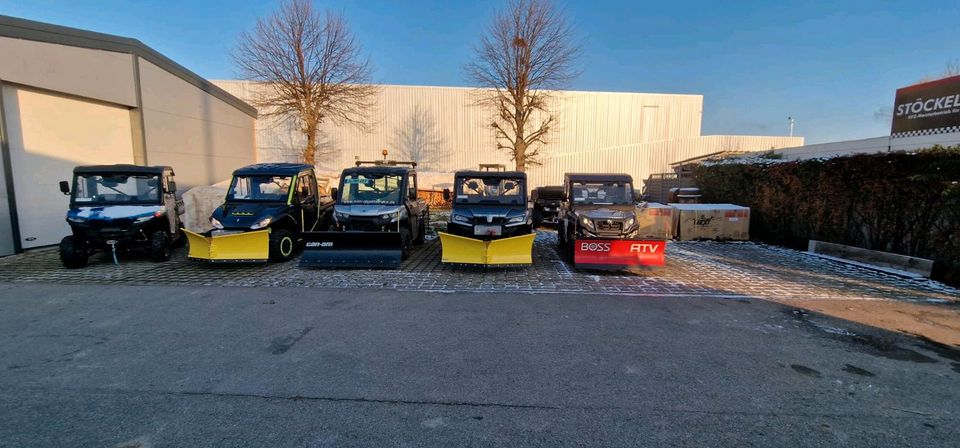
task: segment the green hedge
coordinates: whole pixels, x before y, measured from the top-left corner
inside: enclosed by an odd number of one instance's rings
[[[936,147],[912,153],[896,152],[790,162],[763,160],[753,163],[728,163],[698,166],[694,170],[694,177],[705,202],[739,204],[751,207],[751,237],[757,240],[804,249],[808,240],[813,239],[931,259],[937,261],[934,276],[955,285],[960,284],[960,146]]]

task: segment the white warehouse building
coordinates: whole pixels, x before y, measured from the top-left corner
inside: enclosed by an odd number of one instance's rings
[[[58,181],[69,179],[76,165],[115,164],[172,165],[181,192],[192,186],[210,184],[229,177],[234,168],[256,162],[254,125],[257,111],[247,104],[134,39],[0,16],[0,195],[0,256],[35,247],[56,244],[71,231],[64,219],[69,200],[59,190]]]
[[[701,135],[702,95],[561,91],[553,95],[559,119],[542,151],[541,165],[527,168],[531,186],[560,184],[565,172],[626,172],[633,176],[638,185],[651,174],[671,171],[670,163],[722,151],[755,151],[803,145],[803,137],[721,135]],[[378,105],[372,116],[372,129],[365,132],[354,127],[325,124],[319,137],[322,154],[317,157],[318,169],[333,175],[358,160],[380,159],[382,149],[389,149],[392,158],[417,160],[424,172],[450,173],[462,169],[476,169],[479,163],[501,163],[512,166],[509,155],[497,150],[493,133],[489,128],[490,114],[475,104],[476,90],[470,88],[384,85],[379,88]],[[263,161],[299,161],[304,139],[289,121],[262,117],[257,122],[258,160]],[[252,100],[257,84],[243,81],[222,80],[212,82],[241,99]]]

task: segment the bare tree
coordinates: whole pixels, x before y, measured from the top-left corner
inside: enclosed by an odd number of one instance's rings
[[[443,140],[436,127],[436,122],[432,113],[421,105],[417,103],[399,126],[394,128],[393,145],[397,147],[404,158],[416,162],[424,169],[437,168],[446,157],[442,150]]]
[[[365,130],[370,126],[369,115],[376,102],[377,87],[370,85],[371,71],[369,60],[361,56],[360,47],[342,14],[329,11],[322,13],[313,8],[310,0],[286,0],[272,16],[258,19],[253,31],[242,33],[233,55],[242,77],[260,83],[251,102],[266,116],[278,116],[293,120],[305,137],[306,145],[303,149],[302,158],[305,163],[312,164],[316,162],[318,134],[321,125],[327,120],[337,124],[350,124]]]
[[[507,9],[497,12],[476,50],[475,60],[466,66],[467,75],[481,88],[479,103],[492,109],[493,117],[490,125],[496,136],[497,148],[509,152],[518,171],[524,171],[528,165],[537,165],[541,146],[547,142],[548,133],[557,120],[556,113],[550,110],[551,90],[563,87],[577,74],[573,67],[580,49],[572,43],[573,33],[564,16],[549,0],[510,0]]]

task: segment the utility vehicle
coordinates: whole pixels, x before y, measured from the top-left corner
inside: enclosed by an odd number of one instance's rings
[[[659,266],[664,264],[665,239],[638,239],[637,203],[639,198],[634,194],[632,177],[626,174],[583,174],[569,173],[564,175],[563,196],[559,214],[558,235],[560,253],[567,257],[576,268],[613,270],[628,269],[645,266]]]
[[[101,251],[111,254],[116,264],[118,251],[126,251],[146,247],[154,261],[166,261],[170,258],[171,246],[182,238],[179,232],[181,225],[179,216],[183,211],[182,202],[175,197],[176,187],[173,168],[166,166],[98,165],[94,166],[79,166],[74,169],[72,182],[64,181],[59,182],[61,192],[70,196],[70,206],[66,218],[72,233],[61,240],[59,247],[61,263],[68,268],[80,268],[87,265],[89,256],[95,252]]]
[[[204,233],[186,231],[190,244],[189,258],[213,262],[249,262],[286,261],[292,258],[302,238],[303,233],[326,228],[329,224],[333,201],[318,192],[316,175],[311,165],[292,163],[265,163],[252,165],[235,170],[224,203],[212,212],[210,219],[212,230]]]
[[[544,186],[533,189],[531,196],[531,201],[533,204],[533,225],[535,229],[546,225],[557,225],[563,190],[563,186]]]
[[[446,232],[440,232],[442,248],[442,262],[460,264],[499,265],[532,264],[532,245],[535,238],[530,210],[527,206],[527,185],[525,172],[507,171],[503,165],[484,164],[479,171],[459,171],[455,173],[453,192],[444,190],[444,199],[452,204],[451,213]]]
[[[417,197],[416,162],[383,160],[379,161],[357,161],[355,166],[342,171],[338,188],[331,191],[336,200],[333,215],[333,223],[329,231],[305,232],[306,246],[300,263],[301,267],[322,268],[395,268],[408,257],[413,245],[423,244],[429,217],[429,208],[425,201]]]

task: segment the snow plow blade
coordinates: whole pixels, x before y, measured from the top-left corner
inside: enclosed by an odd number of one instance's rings
[[[398,268],[402,262],[403,244],[402,235],[398,232],[334,232],[303,232],[302,236],[306,242],[300,261],[300,266],[306,268]]]
[[[517,265],[532,264],[532,248],[536,233],[501,239],[488,241],[439,232],[442,248],[442,256],[441,261],[444,263],[486,265]]]
[[[214,262],[265,262],[269,260],[269,230],[204,235],[185,230],[189,244],[189,258],[199,260]]]
[[[666,242],[662,240],[631,240],[609,239],[579,239],[574,241],[574,267],[584,269],[609,270],[627,270],[631,268],[663,266],[665,262],[664,252],[666,247]]]

